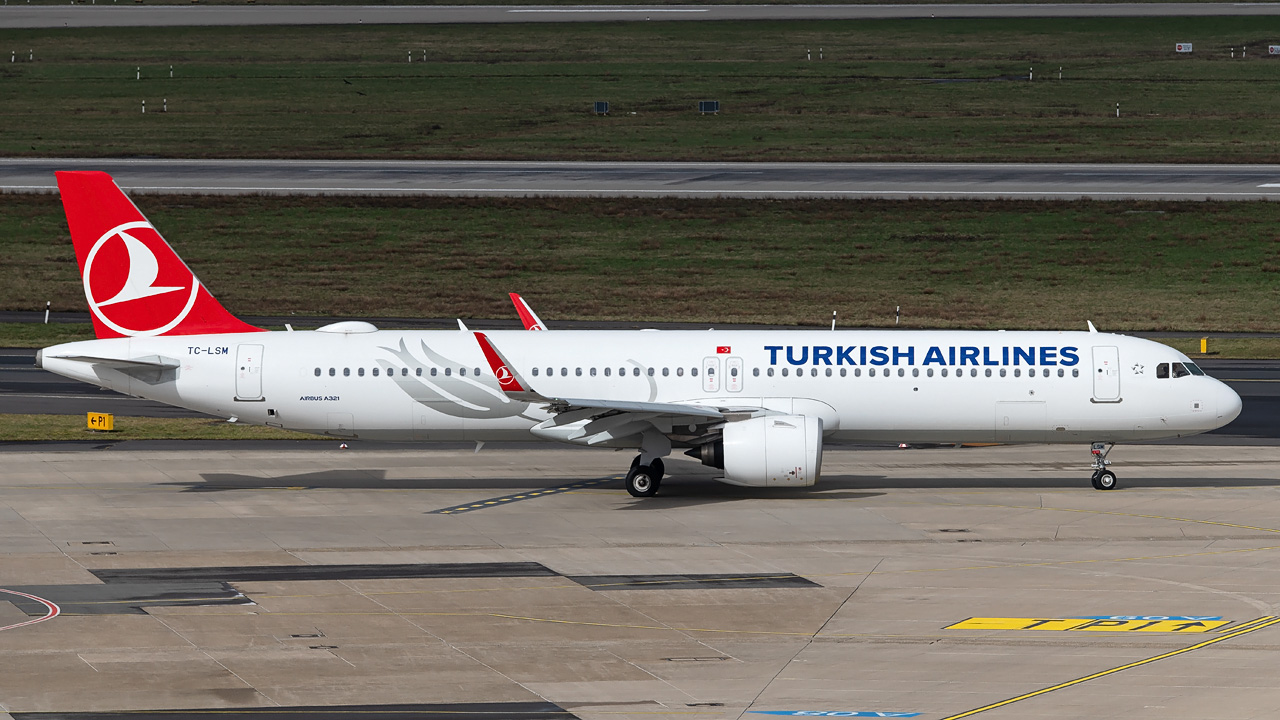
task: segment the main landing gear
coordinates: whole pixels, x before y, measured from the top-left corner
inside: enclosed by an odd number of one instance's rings
[[[625,481],[627,492],[634,497],[653,497],[658,491],[665,472],[665,467],[661,458],[655,458],[647,465],[641,465],[641,456],[638,455],[633,461]]]
[[[1111,471],[1105,468],[1112,463],[1105,458],[1114,447],[1114,443],[1106,443],[1094,442],[1091,447],[1091,452],[1093,456],[1091,467],[1094,471],[1091,480],[1093,487],[1098,490],[1111,490],[1117,487],[1117,476]]]

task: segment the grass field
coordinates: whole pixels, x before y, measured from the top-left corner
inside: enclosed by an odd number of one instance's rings
[[[702,22],[332,27],[0,30],[0,50],[17,49],[20,62],[1,62],[0,155],[252,157],[837,160],[991,160],[1206,162],[1280,162],[1279,95],[1275,90],[1276,59],[1264,55],[1273,37],[1262,21],[1252,18],[915,20],[840,22],[706,23]],[[694,109],[702,99],[720,99],[722,114],[702,117]],[[611,101],[613,114],[598,118],[589,111],[593,100]],[[1189,40],[1198,48],[1194,56],[1175,56],[1174,43]],[[1249,45],[1248,57],[1231,60],[1228,48]]]
[[[826,324],[834,309],[845,326],[892,326],[898,304],[906,327],[973,328],[1082,328],[1088,319],[1104,330],[1280,331],[1280,204],[985,201],[655,200],[242,197],[138,196],[138,204],[217,297],[234,313],[337,316],[511,317],[506,292],[521,291],[548,322],[560,319]],[[83,292],[58,197],[0,195],[0,309],[36,310],[52,299],[54,310],[84,311]]]

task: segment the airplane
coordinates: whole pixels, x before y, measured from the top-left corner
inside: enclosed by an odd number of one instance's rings
[[[636,498],[656,495],[665,475],[664,459],[677,450],[722,472],[723,483],[753,487],[808,487],[820,478],[824,444],[834,442],[951,443],[1088,443],[1093,487],[1106,491],[1118,486],[1107,456],[1116,443],[1183,437],[1220,428],[1240,415],[1241,397],[1174,348],[1139,338],[1089,331],[791,330],[469,331],[459,322],[459,330],[380,330],[364,320],[339,321],[311,331],[266,331],[237,319],[219,303],[115,183],[102,172],[57,172],[57,179],[97,339],[50,346],[37,353],[37,365],[57,374],[132,395],[242,422],[335,437],[393,441],[547,441],[635,451],[625,487]],[[525,326],[546,326],[520,301]]]

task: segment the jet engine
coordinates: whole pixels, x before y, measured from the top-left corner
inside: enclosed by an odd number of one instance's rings
[[[816,417],[800,415],[773,415],[726,423],[721,439],[695,448],[686,454],[701,460],[703,464],[725,470],[722,482],[734,485],[757,487],[805,487],[813,485],[820,475],[822,454],[822,420]]]

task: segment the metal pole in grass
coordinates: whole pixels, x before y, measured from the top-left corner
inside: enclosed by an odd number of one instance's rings
[[[1120,118],[1120,104],[1117,102],[1115,105],[1116,118]]]
[[[142,111],[141,109],[142,114],[145,114],[146,110],[146,102],[144,99],[142,102]]]
[[[900,305],[895,307],[895,325],[898,325],[900,322]]]
[[[162,108],[162,112],[168,113],[167,112],[167,98],[164,98],[163,101]]]
[[[170,78],[173,78],[174,74],[173,67],[171,64],[169,70]]]
[[[136,80],[140,80],[140,66],[136,68]]]
[[[1029,81],[1033,81],[1033,72],[1034,68],[1033,67],[1029,67],[1029,75],[1028,77]]]

